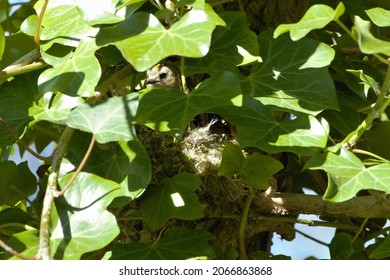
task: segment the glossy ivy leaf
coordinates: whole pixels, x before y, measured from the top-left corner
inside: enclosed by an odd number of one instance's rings
[[[369,17],[377,26],[384,27],[390,26],[390,11],[379,7],[377,7],[365,11],[366,13]]]
[[[382,259],[389,258],[390,256],[390,236],[387,235],[379,245],[379,246],[372,251],[369,256],[371,260],[372,259]]]
[[[274,32],[274,38],[279,37],[282,33],[290,32],[290,36],[292,40],[296,41],[301,39],[307,35],[311,31],[315,29],[321,29],[331,22],[338,20],[340,16],[344,13],[345,9],[344,3],[340,2],[335,10],[330,7],[326,5],[320,4],[314,5],[309,8],[303,17],[298,23],[290,24],[282,24],[277,27]]]
[[[206,230],[194,229],[190,229],[182,227],[177,227],[169,230],[161,239],[156,242],[148,244],[143,243],[121,244],[117,244],[113,245],[110,259],[115,260],[173,260],[196,259],[213,259],[216,255],[208,242],[215,237]]]
[[[179,21],[175,23],[168,29],[163,26],[154,15],[142,12],[136,13],[129,17],[118,25],[101,30],[96,38],[99,45],[114,44],[122,53],[126,60],[130,62],[137,71],[141,72],[146,70],[163,59],[169,56],[176,55],[188,57],[201,57],[207,54],[210,45],[211,35],[216,25],[215,21],[204,11],[198,10],[191,10],[182,17]]]
[[[380,85],[373,77],[363,72],[365,71],[361,69],[359,70],[351,69],[347,69],[347,71],[357,77],[361,80],[361,83],[362,85],[363,83],[365,96],[367,99],[368,91],[371,88],[378,96],[380,93]]]
[[[350,234],[343,232],[339,233],[337,233],[333,238],[329,246],[330,255],[332,260],[348,260],[354,252],[355,251],[352,245],[352,237]]]
[[[97,49],[94,39],[89,38],[81,41],[74,53],[66,62],[53,68],[48,69],[42,73],[38,80],[39,90],[40,93],[44,93],[53,91],[57,91],[72,96],[90,97],[95,95],[95,88],[100,78],[101,74],[100,64],[94,54]]]
[[[37,92],[36,79],[37,74],[33,73],[21,75],[8,82],[5,82],[0,88],[0,116],[5,123],[20,136],[24,131],[26,126],[32,119],[29,115],[29,109],[33,103],[34,96]],[[13,144],[15,141],[10,135],[8,131],[2,126],[0,126],[0,147],[4,147]]]
[[[112,24],[120,22],[124,19],[124,14],[119,16],[116,12],[116,6],[119,0],[99,0],[99,4],[97,5],[95,0],[76,0],[75,3],[77,7],[81,13],[84,21],[91,26],[99,24]]]
[[[190,121],[198,114],[211,111],[215,107],[226,105],[240,106],[242,104],[241,100],[242,96],[238,78],[231,72],[223,72],[217,76],[211,77],[203,82],[188,95],[170,88],[152,89],[148,89],[144,90],[140,97],[139,107],[136,119],[138,123],[146,124],[156,130],[168,133],[173,136],[181,136]]]
[[[80,97],[73,97],[59,93],[53,94],[52,91],[44,94],[36,104],[29,109],[29,114],[37,121],[42,121],[44,120],[52,123],[64,125],[67,121],[69,117],[71,110],[84,102],[84,100]]]
[[[25,200],[36,191],[37,187],[37,181],[34,175],[30,171],[28,167],[27,162],[23,162],[18,165],[11,161],[0,162],[0,205],[4,205],[4,204],[13,206],[14,205],[21,200]],[[21,173],[24,176],[20,176]]]
[[[269,187],[268,179],[277,172],[283,169],[283,165],[277,160],[267,156],[256,153],[252,154],[245,158],[240,147],[233,144],[227,144],[224,149],[222,155],[222,160],[217,173],[222,176],[233,176],[239,174],[244,183],[253,188],[265,190]]]
[[[117,183],[100,177],[96,175],[81,172],[66,193],[56,200],[55,207],[52,212],[51,219],[51,249],[55,259],[70,259],[75,260],[80,258],[82,254],[100,249],[109,244],[119,233],[119,229],[114,215],[105,209],[119,193],[120,187]],[[63,189],[74,173],[70,173],[60,180],[60,185]]]
[[[187,173],[181,173],[169,178],[164,178],[159,185],[143,196],[143,199],[141,203],[141,212],[145,222],[153,229],[163,226],[169,219],[175,218],[185,220],[195,220],[203,217],[203,211],[195,191],[200,187],[201,183],[200,178],[193,174]]]
[[[314,117],[309,115],[297,114],[279,122],[272,115],[264,105],[257,101],[246,96],[243,107],[236,107],[228,106],[217,108],[214,111],[224,117],[236,127],[237,131],[237,138],[241,147],[257,147],[270,153],[275,153],[288,151],[303,155],[311,154],[325,147],[327,143],[328,133],[328,125],[324,122],[322,123]]]
[[[256,35],[248,27],[245,13],[237,12],[226,12],[219,14],[226,23],[226,26],[218,26],[213,34],[209,53],[205,56],[199,59],[186,59],[186,75],[191,75],[197,73],[202,73],[206,72],[211,75],[216,74],[221,72],[221,69],[225,70],[234,71],[237,66],[244,65],[256,61],[261,61],[261,58],[258,56],[259,52],[259,48]]]
[[[371,189],[386,192],[390,192],[390,187],[388,183],[390,176],[390,163],[383,163],[366,168],[358,157],[355,156],[352,152],[345,150],[341,150],[340,156],[333,153],[317,154],[307,162],[304,168],[307,169],[319,170],[320,169],[325,170],[328,174],[328,187],[324,197],[324,199],[334,202],[340,202],[345,201],[355,196],[360,190]]]
[[[370,32],[370,28],[371,24],[370,21],[366,21],[357,16],[355,16],[354,26],[352,30],[353,34],[357,39],[359,47],[362,52],[366,54],[384,54],[390,57],[390,42],[375,38],[373,34]]]
[[[329,49],[321,43],[311,39],[303,39],[297,42],[291,41],[287,36],[283,36],[277,39],[272,39],[270,32],[262,32],[259,38],[260,55],[263,59],[264,63],[256,63],[252,65],[250,75],[242,82],[243,93],[257,99],[266,105],[270,105],[289,110],[315,115],[325,109],[338,109],[338,104],[334,84],[332,79],[324,65],[330,63],[334,56],[334,52],[325,50]]]
[[[93,133],[97,142],[104,143],[115,141],[128,141],[136,139],[135,130],[132,121],[137,109],[138,103],[138,94],[130,94],[125,96],[111,98],[106,101],[105,102],[93,105],[85,103],[79,106],[71,112],[69,119],[67,123],[70,127],[84,131]]]

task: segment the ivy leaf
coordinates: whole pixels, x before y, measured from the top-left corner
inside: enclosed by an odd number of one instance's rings
[[[353,34],[357,39],[359,47],[362,52],[366,54],[375,54],[380,53],[385,55],[390,56],[390,42],[389,42],[375,38],[373,34],[370,31],[370,25],[371,25],[370,21],[366,21],[357,16],[355,16],[354,26],[352,30]]]
[[[257,63],[253,64],[250,74],[242,84],[244,93],[259,100],[265,105],[272,105],[281,108],[315,115],[325,109],[338,109],[335,87],[332,79],[328,72],[327,68],[321,67],[331,62],[334,56],[334,51],[327,51],[328,48],[321,43],[311,39],[304,39],[297,42],[293,42],[286,36],[281,37],[276,40],[272,39],[270,32],[262,32],[259,38],[259,44],[261,47],[260,54],[264,61],[263,63]]]
[[[76,0],[75,3],[82,15],[83,19],[87,24],[91,26],[99,24],[113,24],[121,21],[125,18],[116,14],[116,5],[120,0],[100,0],[97,6],[95,0]]]
[[[330,7],[326,5],[320,4],[314,5],[310,7],[302,18],[298,23],[290,24],[282,24],[278,26],[274,32],[274,38],[279,37],[282,33],[290,32],[291,39],[295,41],[299,40],[307,35],[311,31],[315,29],[321,29],[331,22],[337,20],[344,13],[345,9],[344,3],[340,2],[335,10]]]
[[[154,15],[142,12],[135,13],[119,24],[113,27],[107,28],[100,31],[97,37],[97,41],[99,45],[114,44],[122,53],[126,60],[130,62],[137,71],[141,72],[146,70],[166,57],[174,55],[193,57],[201,57],[207,54],[210,45],[211,35],[216,25],[215,21],[205,11],[197,10],[191,10],[182,17],[179,21],[175,23],[168,29],[163,26]]]
[[[51,217],[51,248],[55,259],[80,259],[82,254],[100,249],[109,244],[119,233],[119,229],[114,216],[105,209],[118,194],[120,190],[120,186],[116,183],[112,181],[104,179],[93,174],[84,173],[80,173],[72,185],[64,195],[57,199]],[[70,173],[61,179],[60,185],[63,189],[74,173]]]
[[[390,177],[390,163],[383,163],[367,168],[363,164],[360,159],[353,154],[353,153],[346,150],[341,150],[340,156],[333,153],[317,154],[307,162],[304,168],[316,170],[321,169],[325,170],[328,174],[328,187],[324,197],[324,199],[334,202],[340,202],[345,201],[353,197],[361,190],[370,189],[387,192],[390,192],[390,188],[388,184]]]
[[[379,7],[377,7],[365,11],[366,13],[369,17],[377,26],[384,27],[390,26],[390,11]]]
[[[237,139],[242,147],[257,147],[270,153],[274,153],[288,151],[304,155],[311,154],[326,146],[328,135],[328,127],[326,123],[321,123],[314,117],[309,115],[297,114],[294,117],[286,119],[280,122],[276,121],[266,107],[256,100],[251,100],[249,96],[244,99],[244,105],[240,107],[227,106],[216,108],[214,111],[225,118],[235,126],[237,130]]]
[[[195,259],[213,259],[215,255],[214,251],[208,243],[209,240],[215,237],[207,231],[198,229],[189,229],[182,227],[171,228],[158,242],[147,244],[142,243],[124,244],[117,244],[113,245],[110,259],[115,260],[172,260]]]
[[[28,111],[33,102],[33,98],[37,91],[36,80],[35,81],[36,75],[32,73],[29,75],[25,74],[13,79],[12,81],[4,83],[0,88],[0,116],[5,123],[14,131],[20,136],[24,131],[26,126],[32,119],[29,115]],[[14,143],[15,141],[10,135],[8,131],[2,126],[0,126],[0,147],[4,147]]]
[[[224,72],[208,79],[203,82],[194,90],[188,95],[170,88],[152,89],[144,90],[140,98],[139,108],[137,112],[136,121],[139,123],[146,124],[156,130],[169,133],[171,135],[176,137],[182,135],[189,122],[197,115],[204,112],[210,112],[215,107],[226,105],[232,105],[241,106],[241,90],[238,79],[232,72]]]
[[[59,91],[64,94],[75,96],[90,97],[95,95],[95,88],[100,78],[101,72],[100,65],[97,59],[94,55],[94,53],[97,49],[94,39],[89,38],[81,41],[71,58],[67,59],[63,64],[58,65],[43,72],[38,80],[39,88],[39,92],[44,93],[54,91]]]
[[[59,93],[53,94],[52,92],[48,92],[43,95],[36,105],[35,103],[29,110],[30,115],[33,116],[36,121],[44,120],[52,123],[64,125],[68,119],[70,114],[71,110],[84,102],[82,98],[78,97],[73,97]]]
[[[372,259],[382,259],[390,257],[390,236],[386,236],[380,245],[371,252],[369,256],[371,260]]]
[[[200,178],[195,175],[188,173],[180,173],[171,178],[166,178],[155,188],[148,193],[144,195],[141,204],[141,212],[144,218],[144,221],[153,229],[163,226],[170,218],[176,218],[186,220],[193,220],[203,218],[203,210],[194,191],[200,187],[201,183]]]
[[[199,59],[190,59],[186,60],[186,75],[191,75],[197,73],[202,73],[206,72],[211,75],[216,74],[221,72],[221,69],[225,70],[234,71],[238,66],[250,63],[254,61],[259,61],[262,59],[258,56],[259,50],[256,34],[248,28],[245,13],[237,12],[225,12],[220,14],[221,18],[226,22],[226,26],[218,26],[213,33],[210,50],[207,55]]]
[[[268,178],[283,168],[283,165],[278,161],[270,157],[256,153],[252,154],[245,158],[239,146],[232,144],[227,144],[223,151],[221,164],[218,170],[218,174],[224,176],[232,176],[238,174],[240,174],[243,181],[251,187],[265,190],[269,187]]]
[[[366,137],[368,146],[370,150],[371,151],[376,154],[386,158],[386,159],[390,159],[390,148],[388,144],[390,141],[390,121],[376,123],[370,130],[369,129],[365,135]]]
[[[132,120],[138,107],[138,95],[134,93],[121,97],[115,97],[110,99],[103,103],[92,105],[85,103],[80,105],[71,112],[69,119],[67,123],[70,127],[84,131],[93,133],[97,142],[104,143],[115,141],[128,141],[133,140],[136,138],[134,126],[132,124]]]
[[[27,162],[23,162],[18,165],[11,161],[0,162],[0,205],[14,205],[21,200],[25,200],[36,191],[37,187],[37,182],[35,177],[30,171],[28,167]],[[21,173],[24,176],[20,176]]]
[[[346,260],[350,258],[350,257],[354,252],[355,251],[352,245],[352,238],[350,234],[341,232],[342,233],[337,233],[333,238],[329,246],[330,254],[332,260]]]

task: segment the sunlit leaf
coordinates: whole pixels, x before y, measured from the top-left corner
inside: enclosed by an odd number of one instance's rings
[[[192,10],[184,15],[179,21],[175,23],[168,29],[163,26],[154,15],[142,12],[138,12],[131,16],[121,23],[113,27],[107,28],[99,32],[97,39],[98,45],[115,44],[122,53],[125,58],[135,67],[137,71],[144,71],[166,57],[176,55],[191,57],[201,57],[207,54],[209,49],[211,39],[211,35],[216,25],[215,21],[205,12],[200,10]]]
[[[390,26],[390,11],[379,7],[377,7],[365,11],[372,21],[378,26],[385,27]]]
[[[55,259],[79,259],[82,254],[102,248],[110,243],[119,233],[119,229],[115,219],[114,215],[106,210],[107,207],[118,194],[120,190],[120,186],[114,182],[97,176],[93,174],[84,173],[80,173],[70,188],[66,191],[65,195],[56,200],[55,208],[51,216],[51,248]],[[74,173],[70,173],[63,178],[59,183],[63,189]]]
[[[307,11],[303,17],[298,23],[290,24],[282,24],[278,26],[274,32],[274,38],[279,37],[282,33],[290,32],[290,36],[292,40],[296,41],[304,37],[311,31],[315,29],[320,29],[324,27],[332,21],[337,19],[345,12],[345,8],[342,2],[340,2],[335,10],[328,6],[323,4],[317,4],[310,7]]]
[[[390,192],[390,187],[388,183],[390,178],[390,163],[383,163],[366,168],[359,158],[355,156],[352,152],[345,150],[341,150],[341,154],[337,155],[333,153],[318,154],[308,161],[304,168],[315,169],[313,170],[324,169],[328,174],[328,188],[324,196],[324,199],[334,202],[341,202],[349,199],[353,197],[361,190],[369,189],[387,192]]]
[[[135,94],[131,94],[126,96],[111,98],[105,102],[93,105],[87,104],[86,103],[79,106],[71,112],[69,119],[67,123],[69,126],[84,131],[93,133],[97,142],[101,143],[105,143],[113,141],[129,141],[135,139],[135,130],[132,121],[138,106],[138,96]]]
[[[368,54],[378,54],[380,53],[385,55],[390,56],[390,42],[382,40],[377,38],[370,32],[370,28],[371,24],[370,21],[366,21],[357,16],[355,16],[354,26],[352,31],[355,37],[356,36],[360,49],[363,53]]]

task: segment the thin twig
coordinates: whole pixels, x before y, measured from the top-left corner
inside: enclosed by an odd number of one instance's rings
[[[42,160],[46,162],[50,162],[52,158],[52,156],[46,157],[39,154],[34,151],[20,139],[19,138],[15,131],[7,125],[4,121],[2,117],[0,117],[0,123],[8,132],[15,141],[19,144],[27,151],[32,155],[38,159]]]
[[[28,257],[21,254],[9,246],[1,240],[0,241],[0,247],[1,247],[8,252],[12,254],[12,255],[24,260],[35,260],[38,258],[34,257]]]
[[[74,172],[72,177],[68,182],[66,186],[60,191],[58,191],[54,192],[54,196],[57,197],[62,196],[70,187],[84,167],[87,161],[90,156],[95,143],[96,142],[94,136],[92,135],[91,141],[87,151],[84,157],[76,171]]]

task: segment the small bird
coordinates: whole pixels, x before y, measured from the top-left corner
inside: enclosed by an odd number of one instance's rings
[[[154,88],[169,87],[177,89],[182,90],[180,75],[179,71],[175,66],[166,64],[158,64],[147,70],[145,84],[146,88]]]

